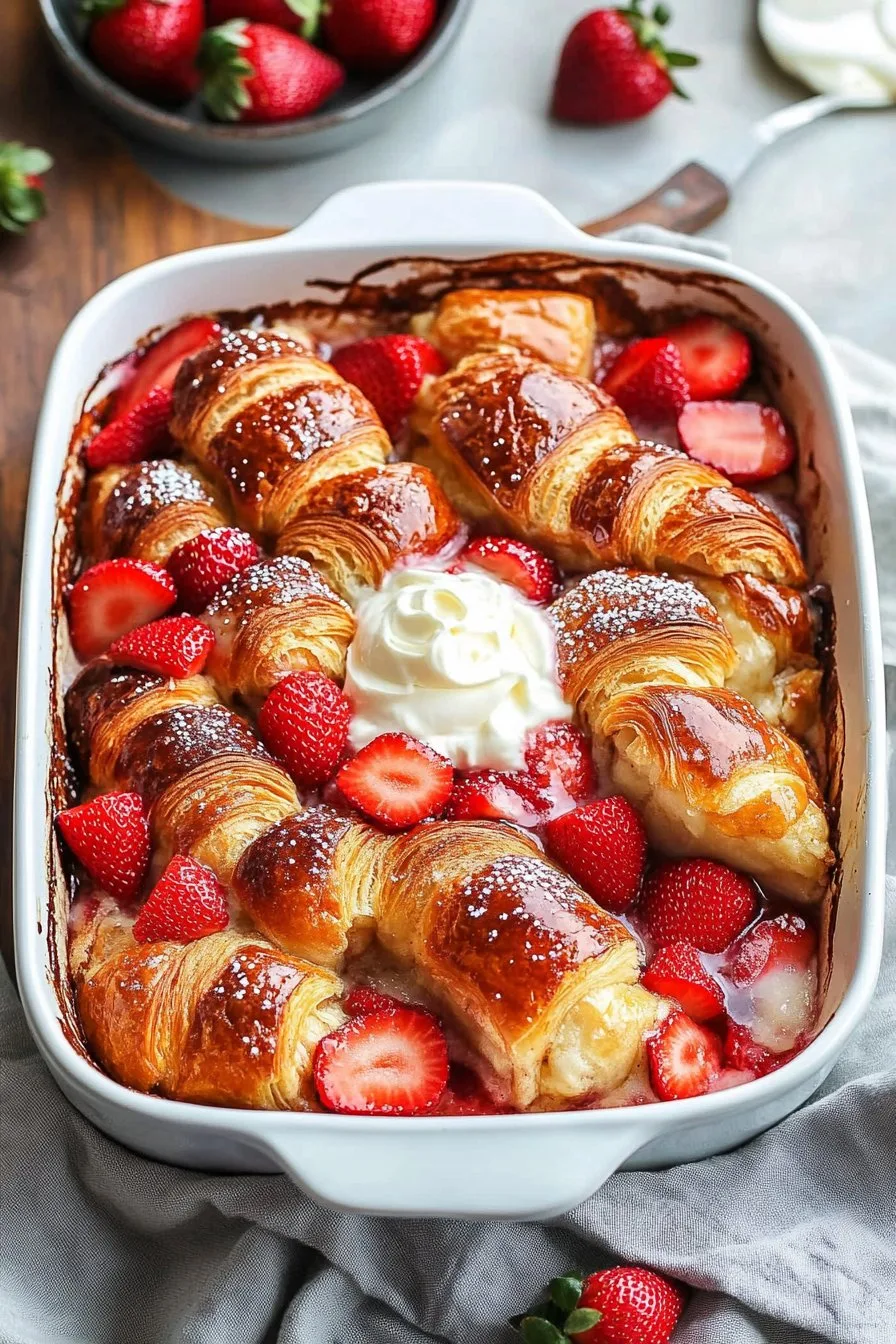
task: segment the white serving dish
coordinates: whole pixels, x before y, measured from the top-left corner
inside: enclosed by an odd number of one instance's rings
[[[802,1104],[822,1082],[868,1006],[878,973],[883,921],[886,798],[882,659],[871,534],[854,432],[838,374],[819,330],[784,294],[734,266],[671,249],[588,238],[532,191],[510,186],[440,182],[373,184],[339,192],[298,229],[273,239],[208,248],[155,262],[116,280],[82,308],[63,338],[50,373],[35,452],[26,534],[19,665],[15,838],[15,930],[19,985],[30,1026],[51,1071],[70,1100],[103,1131],[143,1154],[183,1165],[234,1171],[284,1171],[315,1199],[338,1208],[388,1215],[539,1218],[561,1213],[586,1198],[620,1166],[663,1166],[694,1160],[741,1144]],[[843,700],[845,743],[841,811],[842,882],[823,1032],[805,1051],[776,1073],[738,1088],[690,1100],[613,1110],[491,1117],[394,1119],[216,1109],[143,1095],[122,1087],[97,1069],[69,1042],[55,985],[48,915],[56,878],[49,785],[54,736],[52,538],[56,529],[56,492],[73,424],[100,365],[126,352],[145,331],[193,311],[250,306],[303,297],[307,278],[347,278],[370,262],[397,255],[469,257],[521,249],[566,251],[621,267],[647,267],[634,282],[642,305],[692,304],[735,316],[762,340],[780,374],[782,407],[797,427],[807,480],[814,466],[819,483],[809,522],[815,576],[831,585],[837,617],[837,661]]]

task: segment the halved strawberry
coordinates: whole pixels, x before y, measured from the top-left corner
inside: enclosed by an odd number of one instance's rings
[[[728,1018],[726,1025],[723,1049],[723,1057],[725,1065],[738,1070],[750,1070],[757,1076],[763,1076],[773,1068],[775,1055],[755,1040],[748,1026]]]
[[[150,856],[150,838],[148,821],[140,795],[132,792],[110,792],[98,796],[90,801],[60,812],[56,819],[66,843],[101,888],[123,902],[132,900],[139,892]]]
[[[99,431],[86,447],[84,456],[88,467],[94,471],[110,465],[133,463],[149,456],[164,444],[168,422],[172,413],[173,397],[172,389],[157,387],[152,389],[144,399],[122,416],[118,416]]]
[[[535,827],[546,821],[550,813],[550,800],[543,794],[534,781],[523,774],[490,770],[477,770],[464,775],[455,785],[448,802],[446,816],[455,820],[507,820],[524,827]]]
[[[332,356],[331,362],[341,376],[357,387],[372,404],[389,434],[394,438],[399,435],[425,377],[442,375],[447,367],[440,353],[427,340],[407,334],[393,334],[362,339],[337,349]]]
[[[76,654],[83,661],[104,652],[113,641],[126,633],[163,615],[174,603],[177,593],[174,581],[163,567],[152,562],[128,558],[119,558],[100,562],[83,573],[73,586],[68,597],[70,638]]]
[[[136,628],[113,642],[108,652],[118,660],[171,678],[185,678],[201,672],[215,643],[215,636],[211,629],[193,616],[177,615],[165,617]]]
[[[273,687],[259,713],[258,724],[263,740],[270,750],[282,760],[297,783],[307,788],[325,784],[334,774],[347,746],[351,707],[338,684],[325,675],[314,670],[288,674]]]
[[[776,409],[750,402],[704,401],[688,403],[678,417],[678,433],[682,445],[691,457],[718,470],[737,485],[751,485],[778,475],[792,466],[796,456],[796,445],[790,430]]]
[[[801,916],[788,913],[773,918],[761,920],[732,945],[723,967],[724,973],[737,987],[745,987],[754,983],[765,973],[773,970],[789,968],[802,971],[807,968],[816,950],[816,933]]]
[[[643,824],[632,806],[622,796],[612,796],[576,808],[548,822],[544,831],[549,851],[578,883],[604,908],[614,913],[622,913],[634,902],[640,889],[644,867],[647,842]]]
[[[662,1100],[684,1099],[704,1094],[718,1074],[722,1066],[720,1040],[710,1031],[696,1023],[685,1012],[675,1012],[666,1017],[654,1033],[647,1037],[648,1062],[652,1086]]]
[[[574,800],[581,801],[594,791],[596,782],[589,741],[582,731],[569,722],[551,721],[540,726],[528,735],[525,748],[525,764],[538,785],[545,788],[557,785]]]
[[[402,1008],[406,1006],[402,1001],[364,985],[356,985],[349,991],[344,1000],[343,1007],[346,1014],[351,1017],[361,1016],[376,1012],[388,1011],[397,1008]]]
[[[705,859],[666,862],[652,873],[645,886],[642,908],[645,927],[652,941],[660,946],[687,941],[702,952],[721,953],[755,916],[757,906],[756,889],[751,880],[724,865]]]
[[[132,930],[135,940],[139,942],[166,940],[189,942],[226,928],[230,922],[225,889],[211,870],[188,856],[177,855],[172,858],[138,914]]]
[[[179,601],[190,612],[199,613],[207,606],[226,583],[261,557],[261,549],[249,534],[237,528],[223,526],[202,532],[184,542],[174,550],[169,558],[167,567],[177,586]]]
[[[139,360],[130,378],[118,391],[115,406],[116,420],[125,415],[145,399],[154,388],[172,389],[181,364],[214,340],[221,331],[220,323],[209,317],[197,317],[186,321],[164,334],[148,347]]]
[[[552,600],[559,580],[557,569],[550,559],[534,547],[510,537],[496,535],[474,539],[461,552],[458,562],[472,564],[489,572],[494,577],[519,589],[528,600],[538,603],[546,603]]]
[[[750,342],[743,332],[717,317],[702,313],[663,332],[662,337],[673,342],[680,352],[684,373],[690,389],[690,399],[702,401],[730,396],[739,389],[749,374],[752,360]]]
[[[427,745],[405,733],[387,733],[375,738],[339,770],[336,781],[341,793],[355,806],[386,829],[397,830],[404,829],[441,812],[451,793],[453,781],[452,763]]]
[[[681,942],[667,945],[658,952],[642,975],[642,985],[654,993],[677,1000],[683,1010],[696,1021],[707,1021],[717,1017],[724,1011],[725,1002],[721,987],[704,966],[697,950],[689,943]]]
[[[625,349],[604,376],[602,386],[614,399],[627,415],[653,422],[674,418],[688,402],[690,393],[679,350],[673,342],[662,336],[636,340]]]
[[[440,1099],[448,1078],[448,1051],[444,1035],[433,1015],[402,1007],[355,1017],[317,1043],[314,1059],[314,1076],[320,1102],[329,1110],[347,1114],[413,1115],[430,1110]]]

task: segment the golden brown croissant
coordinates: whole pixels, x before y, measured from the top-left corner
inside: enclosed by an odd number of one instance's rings
[[[253,533],[269,539],[278,537],[312,489],[328,477],[383,464],[391,450],[391,443],[374,410],[358,389],[344,381],[332,366],[314,357],[291,339],[266,331],[244,330],[229,332],[182,365],[176,384],[171,431],[185,449],[230,500],[239,521]]]
[[[801,557],[785,525],[772,510],[716,472],[674,449],[639,441],[621,410],[601,388],[583,380],[564,376],[546,364],[516,354],[499,352],[467,358],[452,372],[427,384],[419,398],[411,421],[416,438],[413,456],[433,469],[455,506],[466,516],[524,537],[551,553],[565,569],[572,571],[619,565],[716,575],[747,571],[780,583],[803,584],[806,577]]]
[[[173,460],[161,459],[124,466],[110,466],[91,476],[87,485],[82,516],[82,544],[86,555],[93,561],[127,555],[164,564],[176,547],[206,529],[219,527],[228,521],[213,490],[196,469]]]
[[[167,942],[135,943],[130,921],[107,899],[77,936],[72,956],[79,1014],[89,1046],[114,1078],[130,1087],[183,1100],[208,1104],[287,1110],[318,1109],[312,1079],[313,1054],[317,1042],[345,1020],[338,1001],[343,988],[336,975],[274,948],[262,938],[228,929],[185,944]]]
[[[299,555],[313,563],[333,589],[348,600],[353,600],[362,586],[378,587],[386,573],[400,560],[412,557],[426,559],[439,554],[461,535],[461,522],[431,471],[414,463],[400,462],[331,477],[314,488],[279,538],[277,554]]]
[[[586,377],[592,375],[596,325],[594,306],[591,300],[578,294],[556,290],[494,290],[469,288],[451,291],[442,297],[434,311],[417,317],[412,324],[416,333],[429,340],[452,365],[469,355],[487,350],[514,348],[531,357],[548,363],[562,373]]]

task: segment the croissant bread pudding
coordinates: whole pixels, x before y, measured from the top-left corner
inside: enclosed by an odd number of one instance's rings
[[[752,1080],[777,1068],[811,1039],[817,1021],[819,912],[828,902],[834,855],[824,792],[819,625],[795,512],[795,437],[762,388],[761,354],[742,330],[705,313],[609,339],[594,299],[576,289],[523,287],[453,286],[400,319],[322,317],[319,309],[194,318],[148,341],[106,374],[74,437],[86,473],[78,518],[80,564],[67,596],[69,641],[80,666],[64,693],[69,749],[82,796],[57,817],[76,886],[70,914],[70,977],[84,1038],[97,1063],[125,1086],[185,1101],[240,1107],[448,1116],[621,1105],[691,1097]]]

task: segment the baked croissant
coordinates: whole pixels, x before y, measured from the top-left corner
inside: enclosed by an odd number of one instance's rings
[[[228,929],[185,944],[164,941],[140,944],[131,936],[131,921],[106,899],[76,938],[72,953],[77,1007],[88,1045],[115,1079],[129,1087],[182,1100],[216,1105],[287,1110],[318,1109],[312,1078],[313,1055],[317,1042],[345,1020],[338,1000],[343,986],[334,974],[276,949],[262,938]]]
[[[799,552],[783,521],[768,506],[678,450],[638,440],[622,411],[601,388],[516,353],[498,352],[465,358],[456,369],[424,386],[411,419],[415,438],[413,457],[433,469],[457,509],[483,524],[524,537],[549,552],[569,572],[619,565],[714,575],[749,572],[778,583],[802,585],[807,577]]]
[[[84,551],[91,562],[125,555],[164,564],[176,547],[204,530],[221,526],[228,521],[212,488],[193,467],[167,458],[124,466],[110,466],[89,477],[81,520],[81,538]]]
[[[442,297],[434,311],[419,316],[411,322],[415,332],[430,341],[451,365],[469,355],[487,350],[514,349],[551,365],[561,373],[584,377],[592,375],[596,327],[594,305],[589,298],[570,292],[537,290],[496,290],[470,288],[451,291]]]
[[[310,354],[294,340],[266,331],[242,330],[229,332],[182,365],[176,381],[171,433],[229,499],[239,522],[254,534],[270,540],[279,536],[315,486],[332,476],[383,464],[391,450],[390,440],[374,409],[358,389],[343,380],[333,367]]]

